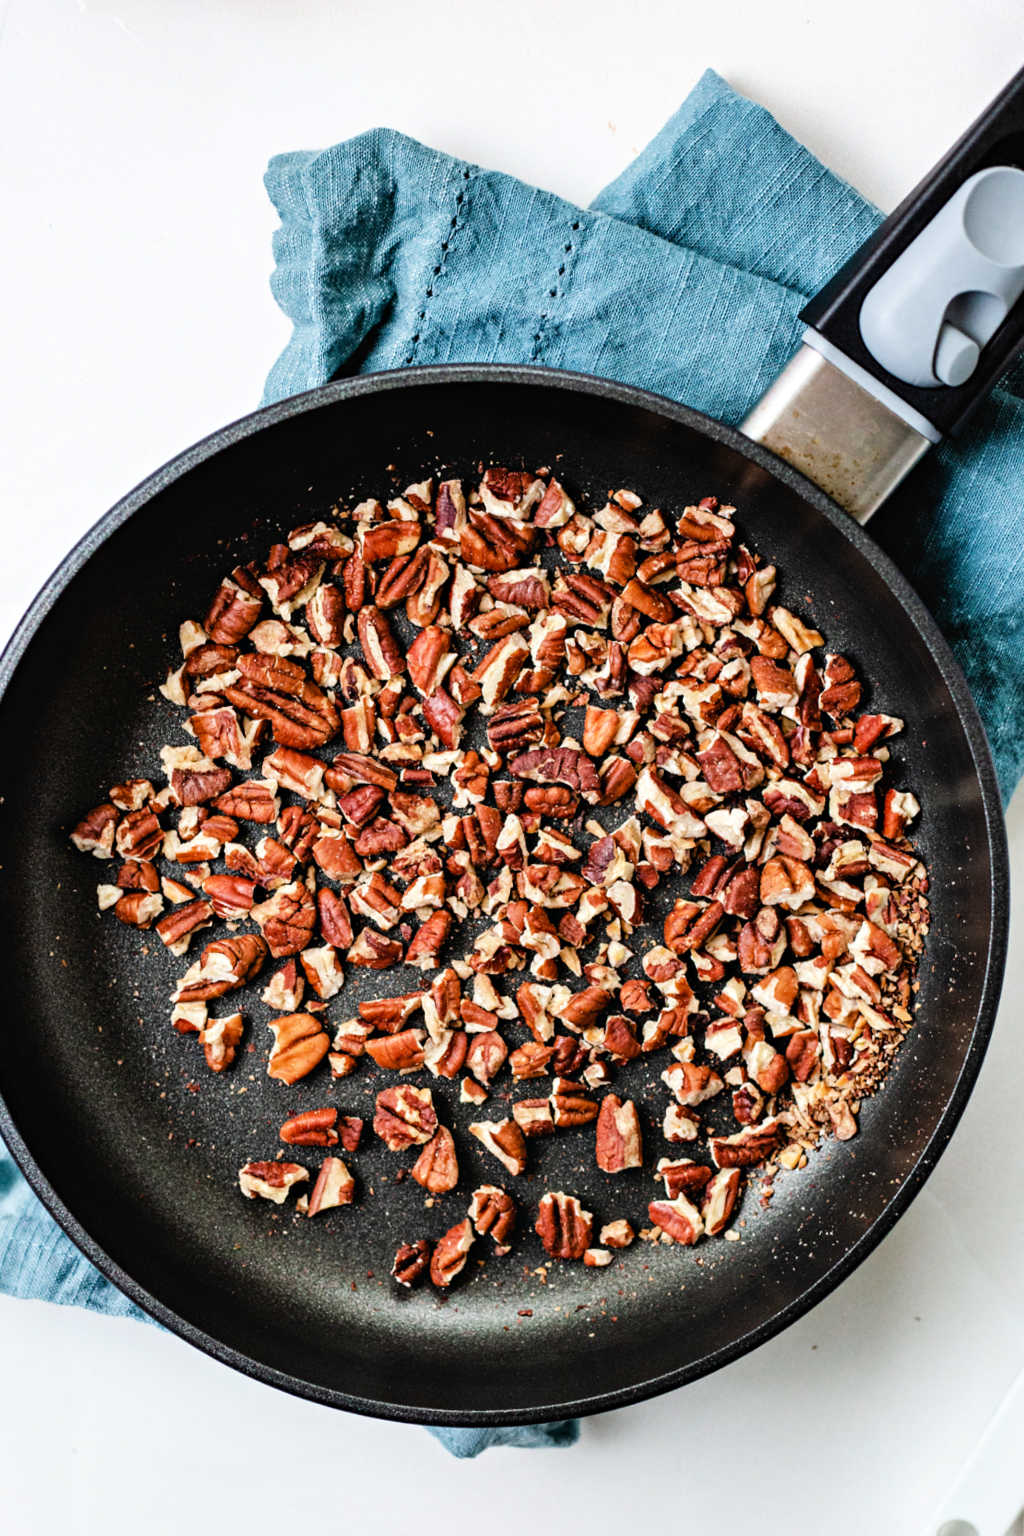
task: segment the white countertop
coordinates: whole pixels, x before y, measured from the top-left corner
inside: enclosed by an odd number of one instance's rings
[[[0,594],[0,639],[67,548],[123,491],[186,444],[258,403],[263,378],[288,332],[267,291],[273,215],[259,181],[271,152],[324,145],[381,122],[585,202],[646,143],[708,64],[767,105],[817,152],[883,206],[892,206],[1020,64],[1020,15],[1017,0],[974,0],[968,24],[961,0],[863,0],[855,9],[794,0],[702,6],[679,0],[514,0],[502,7],[471,0],[288,0],[0,0],[0,140],[5,144],[3,278],[6,386],[0,492],[5,578]],[[862,1268],[811,1315],[756,1353],[690,1389],[588,1422],[574,1452],[496,1452],[457,1465],[422,1430],[339,1416],[249,1382],[154,1328],[0,1297],[0,1527],[6,1536],[167,1536],[347,1529],[371,1536],[414,1523],[421,1536],[449,1536],[479,1517],[493,1534],[586,1530],[596,1536],[667,1517],[680,1532],[917,1536],[1024,1361],[1018,1002],[1024,990],[1024,921],[1017,912],[1001,1019],[974,1098],[939,1168],[907,1216]],[[1024,792],[1009,812],[1015,879],[1024,877]]]

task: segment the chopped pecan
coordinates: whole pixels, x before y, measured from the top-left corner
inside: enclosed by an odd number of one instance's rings
[[[523,1174],[527,1165],[527,1149],[523,1131],[515,1119],[505,1119],[497,1122],[476,1122],[469,1125],[468,1130],[512,1175]]]
[[[503,1190],[493,1185],[482,1185],[473,1192],[468,1213],[476,1234],[483,1237],[489,1233],[495,1244],[496,1254],[503,1255],[510,1251],[510,1239],[515,1225],[516,1211],[514,1200]]]
[[[357,621],[359,640],[367,666],[372,676],[384,680],[400,675],[405,669],[406,663],[387,618],[380,609],[372,605],[366,605],[360,609]]]
[[[287,1144],[318,1146],[336,1146],[339,1139],[337,1129],[338,1112],[336,1108],[326,1107],[300,1113],[288,1119],[280,1126],[279,1139]]]
[[[310,1195],[306,1215],[312,1217],[328,1210],[351,1204],[355,1197],[355,1179],[343,1161],[337,1157],[331,1156],[324,1159]]]
[[[156,923],[155,928],[164,945],[176,956],[187,952],[192,935],[212,922],[215,909],[212,901],[200,898],[183,905],[179,905]],[[119,909],[123,902],[118,902],[114,915],[121,916]]]
[[[96,807],[79,822],[71,833],[71,841],[79,851],[92,854],[99,858],[108,858],[112,856],[115,832],[119,818],[114,805],[108,803]]]
[[[240,1012],[217,1019],[207,1020],[199,1032],[199,1038],[207,1065],[214,1072],[218,1073],[227,1069],[234,1061],[244,1030],[243,1018]]]
[[[474,1238],[472,1224],[467,1218],[447,1231],[437,1243],[434,1249],[429,1270],[431,1282],[438,1288],[447,1289],[464,1269]]]
[[[535,1228],[546,1251],[553,1257],[565,1260],[579,1260],[591,1245],[593,1234],[593,1215],[582,1208],[577,1198],[559,1191],[545,1193],[540,1200]]]
[[[716,1235],[724,1230],[732,1216],[738,1197],[742,1176],[738,1167],[722,1167],[710,1180],[705,1188],[702,1204],[702,1215],[705,1231],[710,1236]]]
[[[449,1130],[443,1126],[438,1128],[431,1140],[427,1142],[411,1170],[411,1176],[432,1194],[448,1193],[458,1184],[459,1172],[454,1140]]]
[[[423,1064],[425,1055],[425,1032],[419,1029],[412,1028],[400,1031],[377,1040],[368,1040],[365,1049],[379,1067],[395,1071],[408,1071]]]
[[[295,881],[276,890],[268,900],[251,908],[251,915],[259,926],[272,957],[280,958],[297,953],[308,945],[316,923],[317,909],[313,895],[304,881]]]
[[[526,1137],[554,1134],[555,1126],[551,1104],[548,1098],[518,1100],[512,1107],[513,1118]]]
[[[274,1043],[268,1059],[267,1075],[289,1085],[293,1084],[309,1074],[328,1052],[330,1042],[317,1019],[309,1013],[294,1013],[270,1021],[269,1026],[274,1036]]]
[[[675,1243],[687,1246],[693,1245],[703,1233],[704,1227],[700,1212],[682,1193],[673,1199],[652,1201],[647,1208],[650,1220]]]
[[[285,1203],[289,1191],[294,1185],[307,1181],[309,1177],[308,1170],[298,1164],[275,1161],[271,1162],[247,1162],[239,1171],[238,1179],[241,1192],[250,1199],[261,1197],[279,1205]]]
[[[438,1123],[431,1092],[428,1088],[417,1088],[410,1084],[402,1084],[377,1093],[373,1129],[391,1151],[401,1151],[413,1145],[426,1145],[437,1131]]]
[[[259,972],[267,957],[267,945],[259,935],[241,935],[228,939],[216,940],[206,946],[199,961],[192,966],[179,983],[174,994],[174,1001],[185,1003],[204,1001],[223,995],[242,986]]]
[[[431,1252],[431,1244],[425,1239],[421,1239],[412,1244],[403,1243],[397,1249],[391,1270],[391,1274],[396,1283],[409,1289],[419,1283],[430,1268]]]
[[[635,1104],[630,1100],[622,1101],[616,1094],[607,1094],[602,1100],[596,1126],[596,1162],[605,1173],[617,1173],[629,1168],[642,1166],[643,1159],[640,1126]]]
[[[248,716],[268,720],[275,738],[281,745],[302,750],[326,742],[338,729],[339,721],[336,708],[324,691],[307,678],[301,665],[291,660],[255,654],[242,654],[236,660],[241,676],[238,683],[223,688],[224,697]]]
[[[563,1077],[556,1077],[550,1098],[554,1126],[561,1128],[574,1128],[597,1119],[600,1105],[576,1083]]]

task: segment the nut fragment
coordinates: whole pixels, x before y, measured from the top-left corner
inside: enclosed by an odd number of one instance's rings
[[[310,1195],[306,1215],[312,1217],[324,1211],[353,1203],[355,1196],[355,1179],[343,1161],[337,1157],[331,1156],[324,1159]]]
[[[431,1140],[427,1142],[411,1170],[412,1177],[432,1194],[442,1194],[454,1189],[458,1182],[459,1172],[454,1140],[449,1130],[443,1126],[438,1128]]]
[[[596,1130],[596,1162],[605,1173],[617,1173],[629,1168],[641,1167],[643,1160],[640,1125],[635,1104],[630,1100],[623,1101],[615,1094],[609,1093],[601,1101]]]
[[[391,1271],[393,1279],[404,1288],[410,1288],[419,1283],[430,1268],[431,1252],[431,1244],[425,1239],[421,1239],[412,1244],[404,1243],[400,1245],[396,1252]]]
[[[424,1145],[431,1140],[437,1129],[437,1117],[430,1090],[405,1084],[383,1090],[377,1094],[373,1129],[391,1151],[401,1151],[414,1144]]]
[[[465,1218],[446,1232],[436,1245],[431,1259],[429,1272],[431,1281],[438,1288],[447,1289],[464,1269],[474,1238],[472,1223]]]
[[[514,1175],[523,1174],[527,1165],[527,1151],[525,1138],[522,1130],[515,1119],[506,1119],[495,1122],[472,1122],[466,1129]]]
[[[241,1192],[251,1199],[259,1197],[280,1205],[286,1201],[289,1191],[294,1185],[307,1181],[309,1177],[308,1170],[297,1164],[282,1162],[256,1162],[247,1162],[239,1171],[238,1179]]]
[[[702,1234],[704,1229],[700,1211],[681,1194],[670,1200],[659,1200],[651,1202],[648,1207],[649,1217],[673,1242],[687,1246],[694,1244]]]
[[[300,1112],[288,1119],[280,1126],[279,1135],[281,1141],[287,1144],[319,1146],[336,1146],[339,1138],[337,1130],[338,1110],[331,1107]]]
[[[328,1052],[330,1042],[316,1018],[309,1013],[294,1013],[271,1021],[269,1026],[274,1036],[274,1043],[268,1059],[267,1075],[289,1085],[293,1084],[310,1073]]]
[[[495,1252],[500,1255],[510,1252],[510,1239],[515,1223],[515,1204],[511,1197],[501,1188],[491,1185],[481,1185],[473,1192],[468,1213],[477,1234],[483,1236],[489,1233],[495,1244]]]
[[[593,1215],[582,1208],[577,1198],[555,1190],[544,1195],[540,1201],[535,1228],[546,1251],[553,1257],[566,1260],[579,1260],[591,1245],[593,1234]]]

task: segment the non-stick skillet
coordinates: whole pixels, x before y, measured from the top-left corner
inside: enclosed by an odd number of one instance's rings
[[[933,438],[954,427],[1021,340],[1020,306],[1003,283],[1015,213],[1024,122],[1019,78],[807,313],[811,342],[747,426],[777,452],[679,405],[614,383],[542,370],[455,365],[342,381],[267,409],[219,432],[166,466],[112,509],[66,559],[31,607],[0,664],[0,835],[5,1006],[0,1045],[0,1129],[33,1187],[85,1254],[152,1315],[215,1356],[270,1383],[322,1402],[387,1417],[458,1425],[538,1420],[617,1406],[695,1379],[765,1340],[824,1296],[874,1247],[917,1193],[957,1123],[981,1063],[997,1002],[1006,939],[1007,873],[1001,810],[982,726],[949,649],[913,591],[852,517],[799,471],[806,470],[863,519]],[[388,1179],[388,1153],[369,1145],[356,1161],[372,1197],[322,1223],[277,1216],[238,1198],[236,1171],[247,1158],[273,1155],[283,1102],[258,1050],[227,1078],[203,1079],[189,1048],[168,1026],[168,992],[182,964],[95,913],[96,869],[68,844],[67,827],[131,766],[155,772],[166,719],[149,701],[173,654],[178,620],[204,610],[222,572],[343,500],[436,472],[471,474],[480,462],[559,466],[560,477],[584,497],[629,484],[651,503],[674,508],[709,492],[736,504],[743,532],[780,564],[789,592],[873,684],[870,704],[905,717],[898,768],[924,804],[918,840],[931,872],[932,924],[914,1026],[884,1092],[865,1106],[857,1139],[825,1148],[802,1175],[782,1180],[767,1211],[750,1210],[741,1242],[654,1253],[637,1244],[605,1272],[556,1266],[545,1285],[532,1271],[543,1255],[531,1233],[505,1263],[493,1261],[442,1303],[426,1293],[396,1299],[386,1277],[396,1238],[425,1230],[422,1191]],[[576,1136],[545,1143],[523,1198],[562,1186],[609,1215],[606,1184]],[[945,215],[970,179],[994,170],[1002,180],[976,210]],[[374,1087],[358,1073],[337,1089],[344,1109],[365,1113]],[[649,1171],[621,1175],[616,1209],[648,1199]],[[464,1213],[458,1192],[431,1214],[438,1234]],[[630,1094],[642,1099],[657,1069],[640,1062],[630,1068]],[[288,1096],[287,1112],[312,1105],[324,1091],[307,1081]],[[467,1146],[468,1178],[490,1173]]]

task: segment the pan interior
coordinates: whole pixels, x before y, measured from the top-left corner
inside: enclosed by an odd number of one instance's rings
[[[74,574],[27,646],[0,707],[5,750],[0,768],[0,898],[6,942],[6,1027],[0,1035],[0,1094],[41,1175],[96,1245],[194,1339],[242,1366],[330,1401],[386,1414],[456,1421],[542,1417],[608,1404],[692,1377],[771,1328],[873,1231],[934,1137],[972,1051],[990,949],[993,871],[985,808],[970,743],[929,645],[868,554],[803,495],[698,426],[610,395],[506,380],[437,382],[352,395],[288,415],[169,476]],[[864,1109],[859,1137],[824,1150],[804,1173],[782,1178],[766,1211],[748,1195],[736,1242],[654,1250],[639,1242],[603,1272],[563,1265],[536,1274],[544,1255],[532,1232],[523,1232],[510,1258],[489,1261],[443,1303],[425,1292],[396,1300],[387,1273],[397,1240],[439,1234],[464,1214],[467,1190],[501,1172],[460,1138],[461,1187],[426,1211],[421,1189],[393,1178],[397,1161],[370,1134],[352,1161],[364,1190],[359,1205],[312,1222],[239,1198],[234,1175],[244,1160],[276,1155],[276,1128],[286,1114],[327,1101],[365,1116],[374,1096],[368,1072],[327,1087],[319,1074],[289,1091],[264,1076],[267,1010],[258,1004],[246,1038],[256,1046],[220,1079],[206,1072],[195,1042],[170,1030],[168,992],[185,963],[97,914],[93,887],[107,867],[72,850],[66,831],[126,771],[159,775],[159,746],[183,739],[171,706],[154,706],[155,687],[177,657],[178,621],[203,614],[221,573],[332,507],[439,472],[471,476],[486,462],[549,467],[586,503],[623,484],[670,511],[711,493],[735,503],[743,534],[782,569],[780,598],[812,619],[871,683],[865,702],[907,720],[897,744],[900,779],[923,803],[917,841],[931,868],[932,931],[921,974],[918,1016],[885,1091]],[[594,1167],[590,1134],[582,1130],[531,1146],[532,1175],[518,1182],[524,1228],[544,1188],[572,1190],[599,1219],[640,1215],[655,1191],[650,1168],[609,1179]],[[629,1090],[655,1082],[662,1063],[638,1069]],[[646,1117],[649,1152],[661,1147],[653,1112]]]

